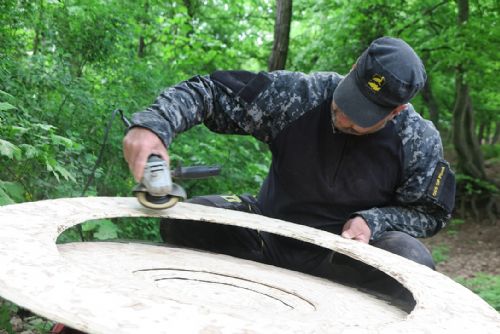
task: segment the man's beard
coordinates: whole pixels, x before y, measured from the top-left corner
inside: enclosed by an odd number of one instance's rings
[[[347,134],[358,135],[356,132],[351,130],[352,129],[340,128],[335,126],[336,116],[333,108],[331,108],[331,122],[333,133],[343,133]]]
[[[333,133],[342,133],[359,136],[364,135],[370,134],[374,132],[378,131],[386,126],[388,120],[385,121],[382,126],[373,131],[365,133],[360,133],[350,128],[346,128],[340,127],[335,125],[336,119],[336,115],[333,108],[331,108],[331,122]]]
[[[333,133],[336,133],[340,131],[335,127],[335,124],[336,116],[333,108],[329,108],[331,109],[331,122]]]

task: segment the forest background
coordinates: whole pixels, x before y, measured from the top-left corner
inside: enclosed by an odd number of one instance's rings
[[[499,194],[500,148],[500,97],[498,84],[500,39],[499,1],[495,0],[369,0],[277,0],[170,0],[119,1],[115,0],[0,0],[0,205],[53,198],[83,196],[129,196],[135,183],[123,158],[121,144],[125,129],[118,117],[113,123],[98,168],[93,172],[112,112],[119,107],[127,116],[148,106],[164,88],[195,75],[226,69],[316,71],[334,71],[344,75],[373,39],[386,35],[402,38],[415,48],[427,67],[428,81],[421,94],[412,101],[417,111],[434,122],[442,135],[446,156],[457,173],[458,187],[453,225],[475,223],[498,224],[500,212]],[[220,164],[223,168],[222,175],[209,180],[182,183],[189,195],[256,193],[269,167],[270,155],[267,146],[249,137],[214,135],[203,127],[196,127],[178,137],[169,149],[173,165]],[[82,227],[85,240],[120,238],[159,241],[157,222],[150,220],[113,219],[89,222]],[[498,275],[487,275],[478,292],[486,289],[488,302],[500,310],[500,280]],[[60,243],[80,239],[77,230],[70,230],[60,237]]]

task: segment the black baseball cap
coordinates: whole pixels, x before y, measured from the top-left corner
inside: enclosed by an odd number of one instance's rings
[[[426,80],[426,73],[422,61],[411,47],[401,39],[389,37],[375,39],[358,60],[354,69],[340,82],[333,95],[333,99],[342,112],[346,114],[356,125],[363,127],[371,127],[383,119],[396,107],[406,103],[417,94],[424,85]]]

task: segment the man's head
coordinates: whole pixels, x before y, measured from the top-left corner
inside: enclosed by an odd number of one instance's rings
[[[355,135],[365,135],[370,134],[376,132],[385,127],[386,123],[399,114],[402,110],[406,108],[406,105],[401,105],[393,109],[389,114],[373,125],[369,127],[363,127],[359,126],[355,123],[336,105],[335,101],[333,101],[331,106],[332,124],[336,129],[344,133]]]
[[[388,37],[382,37],[372,42],[359,58],[356,64],[351,71],[340,83],[334,93],[332,109],[340,110],[355,126],[365,129],[377,128],[378,125],[383,124],[401,111],[403,105],[409,102],[425,84],[426,76],[425,69],[419,57],[409,45],[400,39]]]

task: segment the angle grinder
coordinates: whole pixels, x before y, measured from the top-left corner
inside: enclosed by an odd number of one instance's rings
[[[172,177],[180,179],[196,179],[219,175],[220,173],[220,166],[204,166],[178,167],[171,172],[167,162],[157,155],[150,155],[146,164],[143,177],[138,185],[136,185],[132,191],[137,198],[140,204],[148,208],[155,209],[166,209],[172,207],[180,200],[185,200],[187,196],[186,192],[182,187],[177,184],[172,182]]]

